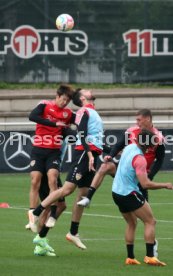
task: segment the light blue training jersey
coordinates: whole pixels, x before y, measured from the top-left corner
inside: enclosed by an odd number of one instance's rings
[[[83,107],[78,111],[77,110],[76,117],[78,121],[78,114],[79,112],[79,116],[84,113],[85,110],[87,110],[89,117],[88,121],[87,138],[87,142],[92,144],[98,148],[102,150],[103,148],[103,125],[102,120],[98,113],[95,109],[87,107]],[[81,145],[81,141],[79,133],[77,136],[77,140],[76,145]]]
[[[112,190],[115,193],[125,196],[129,194],[133,191],[137,191],[137,192],[141,193],[138,186],[139,181],[137,179],[135,170],[132,165],[133,158],[137,155],[143,155],[143,153],[141,149],[135,144],[131,144],[127,146],[126,146],[121,156],[118,166],[116,174],[113,181]]]

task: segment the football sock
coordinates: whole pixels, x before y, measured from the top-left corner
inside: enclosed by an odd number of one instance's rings
[[[57,206],[55,205],[51,205],[51,212],[50,216],[56,219],[56,214]]]
[[[135,258],[134,253],[134,244],[128,244],[126,245],[127,249],[127,257],[133,259]]]
[[[91,200],[96,190],[94,187],[89,187],[88,193],[87,196],[88,199]]]
[[[44,208],[41,204],[39,205],[38,206],[33,212],[33,213],[35,216],[39,216],[45,208],[45,206]]]
[[[155,243],[151,244],[152,243],[146,243],[146,256],[151,257],[155,256],[154,255],[154,251],[153,248]]]
[[[76,235],[78,233],[79,223],[80,222],[76,222],[72,221],[71,224],[70,232],[72,235]]]
[[[42,238],[46,237],[48,232],[50,228],[45,226],[44,224],[43,226],[39,233],[40,238]]]

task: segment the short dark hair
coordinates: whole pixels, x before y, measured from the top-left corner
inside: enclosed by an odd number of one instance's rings
[[[136,114],[138,117],[138,115],[142,115],[144,117],[150,117],[151,120],[152,118],[152,114],[150,110],[148,109],[143,109],[139,110]]]
[[[152,147],[154,146],[156,142],[155,138],[156,138],[154,133],[153,132],[146,129],[142,129],[138,135],[137,138],[138,145],[140,146],[142,150],[146,151],[146,149],[150,148],[148,147]]]
[[[73,96],[72,100],[74,105],[79,106],[77,107],[82,107],[82,103],[80,98],[81,94],[81,92],[82,88],[77,88],[74,93]]]
[[[72,87],[70,85],[66,84],[61,84],[57,90],[57,95],[60,96],[65,95],[71,99],[73,98],[74,91]]]

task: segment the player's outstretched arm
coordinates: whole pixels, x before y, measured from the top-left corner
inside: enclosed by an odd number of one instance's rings
[[[144,189],[160,189],[164,188],[167,189],[171,189],[172,191],[173,187],[173,184],[169,182],[161,183],[152,181],[148,178],[147,174],[143,173],[145,174],[141,174],[137,175],[137,177],[141,185]]]

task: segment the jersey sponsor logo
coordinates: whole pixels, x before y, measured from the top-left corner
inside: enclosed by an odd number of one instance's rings
[[[132,57],[136,57],[140,56],[144,57],[159,56],[172,56],[173,54],[173,46],[172,42],[173,36],[173,31],[169,30],[159,30],[145,29],[141,31],[138,29],[131,29],[124,33],[123,32],[123,37],[124,41],[127,45],[128,51],[128,56]]]
[[[66,118],[68,117],[68,112],[63,112],[63,117]]]
[[[0,55],[4,55],[8,54],[8,50],[12,49],[13,53],[20,58],[25,59],[29,59],[37,55],[74,55],[76,56],[85,54],[88,49],[88,38],[86,33],[82,31],[78,30],[73,30],[69,32],[62,32],[57,30],[43,29],[37,29],[29,25],[21,25],[13,31],[9,29],[0,29]]]

